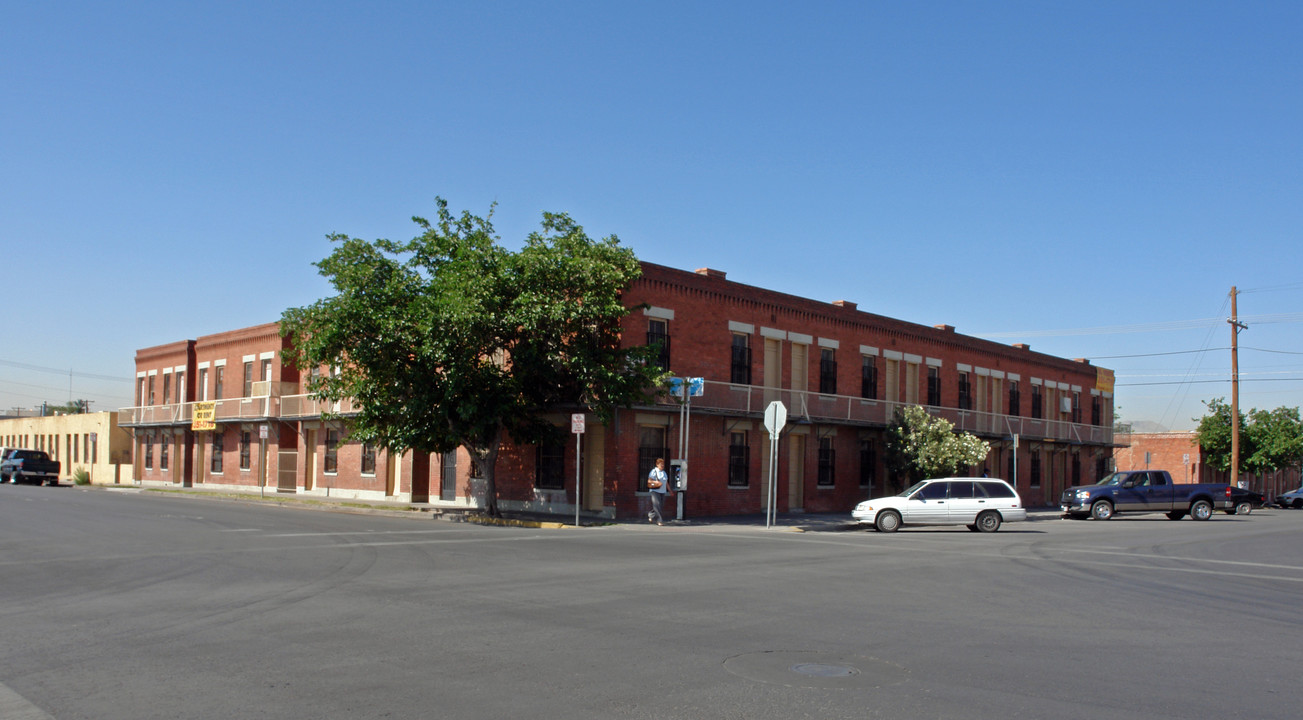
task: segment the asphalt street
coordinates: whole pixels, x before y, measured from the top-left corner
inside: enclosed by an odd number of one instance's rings
[[[1207,523],[1141,515],[1100,522],[1043,517],[986,535],[950,528],[918,528],[887,535],[829,522],[807,533],[734,523],[657,527],[639,524],[549,529],[481,526],[410,516],[344,513],[121,490],[0,486],[0,719],[95,718],[991,718],[1298,718],[1303,706],[1293,688],[1303,657],[1298,597],[1303,593],[1303,511],[1257,511],[1249,517],[1218,515]]]

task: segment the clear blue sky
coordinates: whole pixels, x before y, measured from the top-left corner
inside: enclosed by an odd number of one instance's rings
[[[6,338],[0,353],[0,408],[87,397],[98,410],[130,405],[135,349],[270,321],[329,292],[311,263],[329,252],[326,233],[404,239],[416,234],[410,216],[432,214],[436,195],[480,215],[497,201],[496,225],[506,245],[517,247],[545,211],[568,211],[594,236],[617,235],[645,260],[687,269],[717,267],[735,280],[821,300],[851,299],[865,310],[1096,362],[1116,370],[1122,418],[1187,430],[1209,397],[1229,397],[1229,351],[1131,357],[1229,347],[1227,291],[1236,284],[1249,329],[1241,337],[1242,405],[1269,408],[1303,402],[1303,2],[989,2],[504,3],[474,2],[5,3],[0,14],[0,237]]]

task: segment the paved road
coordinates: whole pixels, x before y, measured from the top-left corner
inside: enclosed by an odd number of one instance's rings
[[[914,529],[888,536],[869,531],[784,532],[732,525],[534,529],[486,527],[414,518],[346,514],[120,491],[2,486],[0,490],[0,718],[40,718],[761,718],[1297,718],[1301,711],[1294,683],[1303,659],[1298,599],[1303,591],[1303,512],[1275,511],[1200,523],[1139,516],[1102,523],[1051,519],[1006,526],[994,536],[949,529]]]

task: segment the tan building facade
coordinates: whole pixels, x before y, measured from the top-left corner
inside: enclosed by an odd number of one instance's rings
[[[61,464],[61,481],[70,481],[78,470],[86,470],[95,485],[129,484],[132,480],[132,439],[128,430],[118,427],[118,412],[93,413],[0,419],[0,447],[33,449],[44,451]]]

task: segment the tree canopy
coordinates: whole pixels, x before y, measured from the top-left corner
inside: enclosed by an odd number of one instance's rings
[[[620,321],[629,311],[621,301],[622,291],[641,274],[638,258],[614,236],[595,242],[566,214],[543,213],[542,231],[531,233],[518,253],[500,246],[490,219],[463,212],[456,217],[440,197],[436,222],[413,218],[422,233],[408,242],[366,241],[340,234],[329,235],[336,248],[316,265],[338,293],[308,306],[284,311],[280,332],[293,338],[285,359],[298,368],[331,367],[311,384],[310,391],[325,400],[353,399],[358,414],[350,419],[350,438],[399,451],[450,452],[464,445],[479,464],[485,480],[486,511],[498,515],[494,469],[503,436],[523,445],[558,439],[561,433],[543,414],[562,407],[607,417],[614,408],[647,400],[662,371],[649,361],[651,348],[620,346]]]
[[[885,462],[891,474],[905,474],[911,482],[925,479],[955,475],[960,469],[983,462],[989,453],[990,444],[969,433],[954,433],[953,424],[943,418],[932,416],[922,406],[910,405],[898,409],[887,433]]]
[[[1303,427],[1298,408],[1281,407],[1271,411],[1254,409],[1239,415],[1240,435],[1239,472],[1264,473],[1299,465],[1303,460]],[[1199,420],[1196,438],[1207,464],[1219,471],[1229,471],[1231,463],[1231,441],[1232,423],[1231,408],[1221,397],[1205,403],[1209,413]]]

